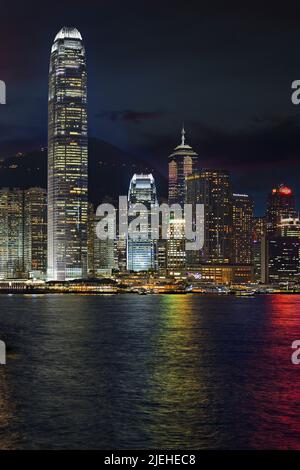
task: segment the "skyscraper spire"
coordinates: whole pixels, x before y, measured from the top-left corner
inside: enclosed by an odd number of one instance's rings
[[[181,131],[181,143],[177,146],[169,157],[169,204],[177,203],[180,204],[184,204],[185,192],[185,177],[192,174],[197,165],[198,156],[196,152],[193,151],[192,147],[187,144],[185,138],[185,128],[183,123]]]
[[[185,131],[184,124],[183,122],[181,134],[182,138],[181,145],[184,146],[185,144]]]

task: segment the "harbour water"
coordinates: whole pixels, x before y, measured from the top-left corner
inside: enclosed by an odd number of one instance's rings
[[[264,295],[246,298],[230,296],[174,295],[97,295],[0,295],[0,337],[7,345],[7,365],[0,365],[0,449],[276,449],[300,449],[300,366],[291,364],[292,342],[300,337],[300,295]]]

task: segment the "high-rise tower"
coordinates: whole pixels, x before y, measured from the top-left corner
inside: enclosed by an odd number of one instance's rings
[[[134,174],[131,180],[128,195],[128,202],[129,224],[135,217],[131,216],[131,211],[135,212],[137,209],[141,218],[139,226],[139,232],[134,239],[128,235],[127,246],[127,269],[134,271],[144,271],[151,270],[156,268],[156,240],[153,240],[151,235],[151,212],[157,204],[157,198],[155,181],[152,174]],[[136,209],[138,204],[143,204],[144,208]]]
[[[282,184],[272,190],[268,197],[267,208],[266,220],[266,224],[267,232],[268,236],[272,236],[276,235],[279,229],[279,226],[282,218],[297,217],[297,212],[295,206],[295,200],[293,192],[290,188]]]
[[[169,204],[177,203],[183,205],[185,200],[186,177],[192,174],[195,170],[197,162],[197,154],[185,141],[185,130],[183,126],[181,134],[182,137],[181,144],[177,146],[169,157]]]
[[[251,264],[253,261],[253,253],[252,249],[253,241],[253,201],[247,194],[233,194],[233,245],[234,263]]]
[[[63,27],[56,36],[51,51],[49,75],[48,130],[48,279],[61,280],[85,277],[87,270],[87,221],[88,161],[87,112],[87,79],[85,51],[81,35],[76,28]]]
[[[198,155],[185,141],[185,129],[183,125],[181,133],[181,144],[176,147],[168,159],[169,173],[169,178],[168,199],[169,205],[180,204],[183,209],[186,198],[186,178],[194,173],[197,165]],[[167,267],[170,273],[183,272],[186,265],[186,251],[185,228],[185,223],[184,219],[175,219],[172,214],[169,222],[169,226],[167,246]]]
[[[202,251],[190,251],[188,263],[192,266],[196,266],[202,262],[209,263],[231,263],[233,260],[233,226],[232,203],[232,194],[231,183],[229,175],[225,170],[203,169],[187,178],[187,202],[193,204],[204,204],[204,245]]]

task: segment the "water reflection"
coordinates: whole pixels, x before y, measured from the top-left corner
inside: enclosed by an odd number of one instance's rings
[[[9,383],[5,366],[0,366],[0,437],[0,450],[12,450],[17,448],[17,443],[20,437],[18,431],[14,429],[17,424],[18,423],[14,422],[15,410],[14,404],[10,394]]]
[[[299,296],[261,296],[256,298],[210,297],[181,295],[175,296],[58,296],[52,295],[33,298],[20,296],[0,297],[0,326],[15,356],[4,368],[0,367],[0,448],[97,448],[101,449],[146,448],[299,448],[300,417],[299,400],[300,380],[299,369],[290,363],[291,344],[294,339],[300,339]]]

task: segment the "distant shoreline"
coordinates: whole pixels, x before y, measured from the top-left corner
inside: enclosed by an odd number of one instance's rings
[[[142,293],[131,291],[123,291],[119,292],[109,291],[105,292],[93,291],[85,292],[79,291],[65,292],[57,290],[58,291],[51,290],[47,291],[33,290],[0,290],[0,296],[10,295],[29,295],[27,296],[35,295],[52,295],[56,294],[63,295],[101,295],[105,296],[110,295],[124,295],[128,294],[143,295],[187,295],[206,296],[235,297],[240,298],[245,297],[247,298],[252,297],[256,297],[264,295],[299,295],[300,297],[300,292],[289,291],[275,292],[257,292],[249,294],[245,292],[243,294],[237,293],[240,291],[234,291],[229,293],[207,292],[194,292],[176,291],[156,292]]]

